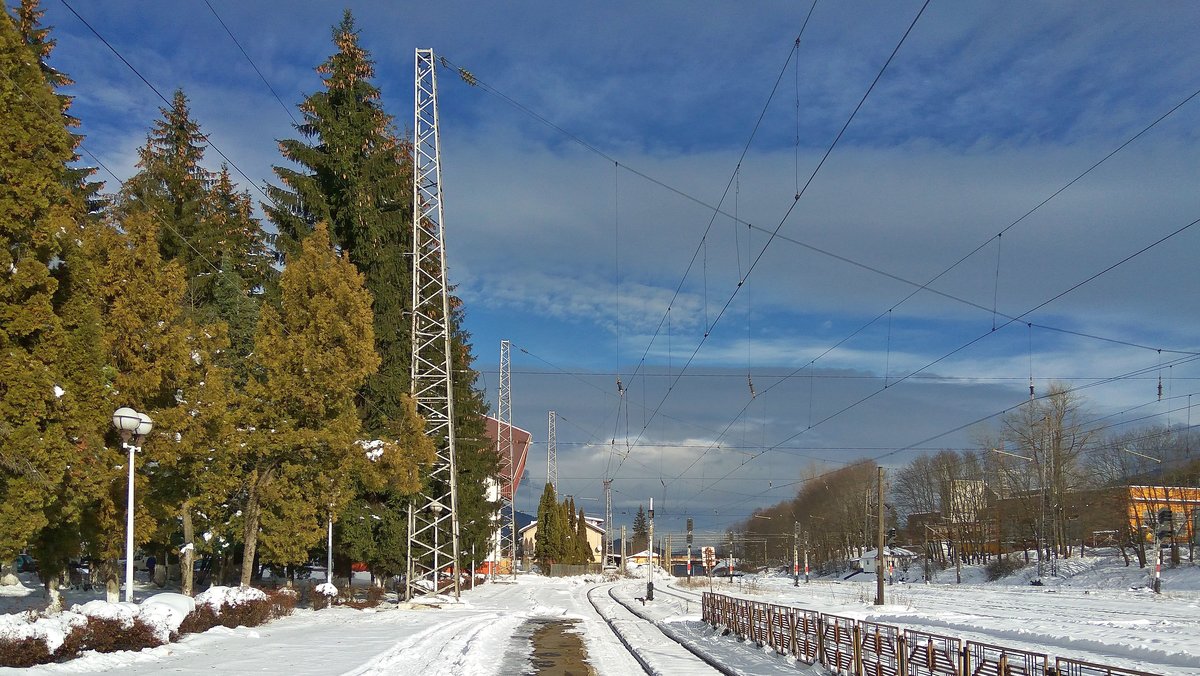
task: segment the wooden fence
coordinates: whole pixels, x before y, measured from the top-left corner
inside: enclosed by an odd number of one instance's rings
[[[702,598],[702,621],[726,632],[810,664],[818,662],[834,673],[858,676],[1157,676],[1153,673],[1102,665],[1061,657],[1053,660],[1046,654],[971,641],[788,606],[753,601],[705,591]]]

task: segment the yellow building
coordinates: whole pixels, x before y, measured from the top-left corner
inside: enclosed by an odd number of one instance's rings
[[[1173,517],[1175,542],[1194,542],[1196,519],[1200,512],[1200,488],[1171,486],[1128,486],[1127,515],[1130,525],[1135,532],[1139,526],[1150,526],[1152,521],[1156,528],[1161,510],[1170,509]]]
[[[603,547],[604,531],[602,525],[604,520],[585,517],[588,544],[592,554],[592,563],[602,563]],[[519,531],[526,558],[532,556],[536,546],[537,528],[537,522],[535,521]]]

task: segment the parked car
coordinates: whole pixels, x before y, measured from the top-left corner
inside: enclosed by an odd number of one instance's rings
[[[30,554],[19,554],[14,561],[13,565],[17,572],[37,572],[37,561]]]

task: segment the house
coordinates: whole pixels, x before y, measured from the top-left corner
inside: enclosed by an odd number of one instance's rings
[[[630,555],[629,559],[631,564],[638,565],[646,565],[650,560],[651,555],[648,549],[643,551],[636,553]],[[657,552],[653,552],[653,557],[656,563],[660,561],[660,554]]]
[[[886,547],[883,559],[886,564],[900,570],[906,570],[916,560],[918,555],[911,551],[897,547]],[[876,573],[877,550],[873,549],[864,553],[857,561],[857,567],[867,573]],[[885,573],[889,572],[886,568]]]
[[[602,519],[585,516],[585,520],[588,544],[592,554],[592,563],[601,563],[603,554],[604,524]],[[519,537],[526,555],[531,557],[536,550],[537,526],[536,520],[519,530]]]
[[[511,466],[506,451],[501,459],[499,482],[490,477],[485,480],[486,486],[485,494],[488,501],[498,503],[511,500],[512,495],[518,490],[532,440],[532,433],[515,426],[507,426],[494,417],[486,416],[485,434],[494,449],[500,455],[501,440],[507,441],[510,432],[512,441],[512,459]],[[494,562],[500,570],[510,570],[505,558],[508,552],[502,552],[503,540],[507,535],[509,526],[506,521],[508,514],[507,509],[502,508],[494,517],[497,529],[492,538],[490,550],[486,558],[488,567]]]

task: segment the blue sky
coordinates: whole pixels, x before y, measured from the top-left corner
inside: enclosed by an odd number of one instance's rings
[[[798,49],[792,50],[810,2],[706,3],[350,3],[398,130],[411,128],[413,50],[429,47],[489,85],[471,88],[447,69],[438,73],[450,277],[467,303],[467,322],[492,401],[500,339],[513,341],[513,415],[536,439],[518,506],[532,511],[545,475],[546,411],[556,409],[560,492],[602,498],[601,478],[612,476],[618,525],[651,494],[666,529],[693,515],[704,528],[719,529],[791,494],[802,472],[918,446],[882,461],[892,466],[923,450],[969,447],[988,424],[954,430],[1024,401],[1031,372],[1040,391],[1055,378],[1076,386],[1150,367],[1150,374],[1082,390],[1088,410],[1099,417],[1146,403],[1158,423],[1187,421],[1187,394],[1200,392],[1200,368],[1193,361],[1161,369],[1168,398],[1156,401],[1157,365],[1200,349],[1200,227],[1186,230],[1011,324],[1006,323],[1200,217],[1199,96],[1012,228],[1013,222],[1200,88],[1200,57],[1193,45],[1200,7],[1192,3],[1069,2],[1037,5],[931,2],[795,208],[794,199],[922,6],[920,2],[817,3]],[[260,186],[279,159],[274,139],[294,137],[289,118],[204,2],[166,3],[67,0],[164,95],[182,86],[211,140]],[[125,179],[161,102],[58,0],[44,2],[59,45],[52,62],[71,76],[86,147]],[[289,107],[320,86],[313,68],[331,52],[330,27],[340,20],[341,4],[208,0]],[[494,94],[499,92],[572,134],[572,139]],[[925,291],[904,300],[925,282],[982,245]],[[1152,348],[1055,332],[1049,326]]]

